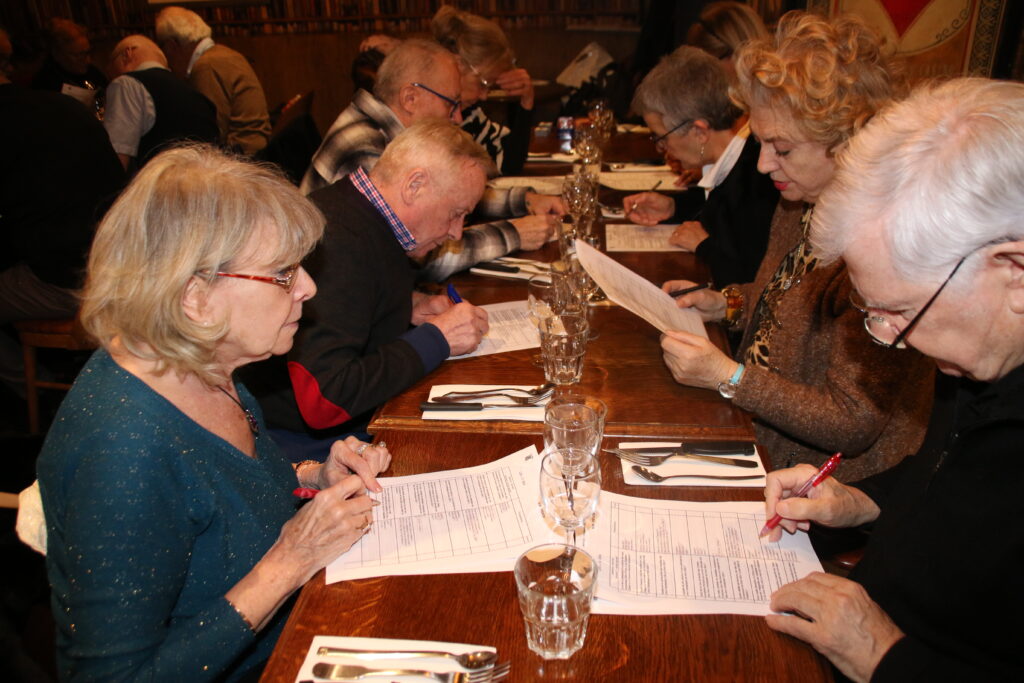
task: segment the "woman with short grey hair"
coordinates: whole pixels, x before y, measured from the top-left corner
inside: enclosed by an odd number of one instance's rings
[[[703,168],[703,177],[697,186],[677,200],[659,193],[647,192],[626,196],[623,205],[629,219],[639,224],[650,225],[663,222],[681,222],[670,239],[671,243],[696,253],[710,267],[713,281],[719,286],[752,281],[766,250],[771,218],[779,196],[771,181],[756,169],[761,146],[749,136],[747,117],[730,99],[726,74],[719,60],[699,49],[683,46],[663,59],[645,78],[634,95],[633,109],[641,114],[650,128],[659,152],[667,152],[685,168]]]

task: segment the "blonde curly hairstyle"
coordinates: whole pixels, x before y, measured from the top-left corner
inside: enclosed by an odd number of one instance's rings
[[[774,38],[752,41],[741,48],[736,60],[738,82],[732,90],[733,100],[746,109],[759,106],[780,107],[790,112],[796,124],[810,139],[823,145],[832,152],[857,132],[883,106],[894,99],[902,88],[884,51],[882,39],[857,16],[844,14],[829,19],[794,9],[780,19]]]

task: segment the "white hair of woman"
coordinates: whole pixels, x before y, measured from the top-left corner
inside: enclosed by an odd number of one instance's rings
[[[867,223],[880,221],[896,273],[906,280],[943,281],[959,260],[987,244],[1024,238],[1024,89],[1024,84],[978,78],[959,78],[920,86],[906,99],[883,110],[854,138],[840,156],[836,177],[821,196],[813,218],[812,242],[820,259],[838,259]],[[960,276],[949,286],[965,285],[971,278]],[[962,270],[971,273],[970,259]]]

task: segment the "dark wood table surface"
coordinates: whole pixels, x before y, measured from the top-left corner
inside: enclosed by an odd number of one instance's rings
[[[322,570],[303,589],[261,680],[266,683],[293,682],[315,635],[378,637],[472,643],[495,646],[502,660],[512,660],[510,681],[769,681],[831,681],[830,665],[805,643],[770,630],[760,617],[728,615],[591,616],[585,647],[567,661],[546,661],[528,650],[511,572],[367,578],[326,585]],[[389,473],[396,476],[483,464],[541,440],[530,435],[424,431],[385,431],[377,436],[386,440],[395,457]],[[625,486],[615,459],[603,454],[603,488],[630,496],[697,501],[760,500],[760,489]]]
[[[595,306],[591,323],[600,336],[589,343],[579,390],[603,399],[609,407],[605,433],[617,436],[685,436],[693,438],[753,440],[750,418],[714,391],[683,386],[675,382],[663,362],[658,330],[637,316],[617,306]],[[438,384],[539,384],[544,381],[542,369],[532,364],[537,348],[445,362],[442,366],[385,404],[376,413],[368,428],[372,434],[387,429],[484,431],[489,432],[540,433],[542,425],[538,422],[421,420],[420,403],[427,400],[431,386]],[[614,253],[609,255],[647,279],[659,285],[665,280],[683,277],[697,281],[707,279],[707,269],[693,254],[673,252],[669,253]],[[478,305],[526,299],[526,282],[464,273],[451,278],[464,299]],[[549,261],[558,258],[556,243],[549,243],[541,251],[525,253],[526,257]],[[727,344],[723,330],[715,324],[707,327],[710,338],[723,347]]]

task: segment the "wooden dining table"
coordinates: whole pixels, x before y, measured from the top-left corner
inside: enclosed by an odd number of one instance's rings
[[[805,643],[770,630],[762,617],[730,615],[591,616],[584,648],[570,659],[546,661],[528,650],[512,571],[464,574],[454,566],[450,574],[377,577],[326,584],[324,571],[317,573],[303,589],[262,678],[265,683],[292,683],[316,635],[358,636],[468,643],[497,647],[500,660],[512,662],[510,681],[831,681],[830,665]],[[524,434],[451,431],[384,430],[376,438],[385,440],[394,457],[388,474],[399,476],[483,464],[533,444],[541,446],[540,437]],[[625,485],[615,457],[602,454],[602,488],[634,497],[699,501],[761,500],[759,488],[663,487]]]
[[[266,682],[294,682],[315,635],[358,636],[470,643],[497,647],[500,659],[512,662],[509,681],[832,681],[830,664],[803,642],[770,630],[762,617],[730,615],[591,616],[585,647],[568,660],[545,660],[528,650],[512,572],[466,573],[453,566],[450,574],[378,577],[327,584],[322,570],[303,587],[262,679]],[[658,330],[622,307],[594,306],[591,322],[599,335],[588,346],[579,392],[601,398],[608,406],[604,445],[615,445],[624,439],[755,440],[750,417],[714,391],[685,387],[675,382],[662,360]],[[386,441],[394,459],[386,475],[410,475],[485,464],[533,444],[541,448],[541,422],[422,420],[419,407],[434,384],[540,384],[544,373],[531,362],[536,348],[450,361],[379,408],[368,428],[377,441]],[[760,488],[626,486],[616,458],[602,453],[602,489],[631,496],[672,500],[705,501],[763,500]],[[612,258],[656,284],[671,279],[707,280],[707,268],[691,254],[678,252],[609,254]],[[462,273],[451,279],[464,299],[478,305],[526,299],[526,282]],[[626,143],[617,135],[612,146],[619,158],[634,157],[646,141],[636,136]],[[558,256],[558,247],[552,242],[539,251],[516,255],[550,262]],[[716,325],[708,325],[709,338],[724,349],[727,343],[725,332]]]
[[[675,382],[661,358],[660,331],[618,305],[592,306],[590,321],[598,336],[588,344],[579,391],[600,397],[608,406],[607,435],[660,437],[685,435],[691,438],[754,440],[749,416],[714,391],[684,386]],[[368,426],[371,433],[387,430],[449,430],[526,433],[540,433],[538,422],[422,420],[420,404],[428,399],[431,386],[438,384],[463,384],[520,385],[544,383],[543,370],[532,362],[537,348],[450,361],[383,405]],[[645,253],[625,252],[609,254],[617,261],[654,283],[680,278],[705,281],[708,269],[690,253]],[[526,281],[464,273],[451,278],[463,299],[478,305],[526,300]],[[548,262],[558,257],[558,247],[551,242],[541,250],[521,255]],[[708,325],[709,336],[723,349],[727,343],[725,331],[719,325]]]

